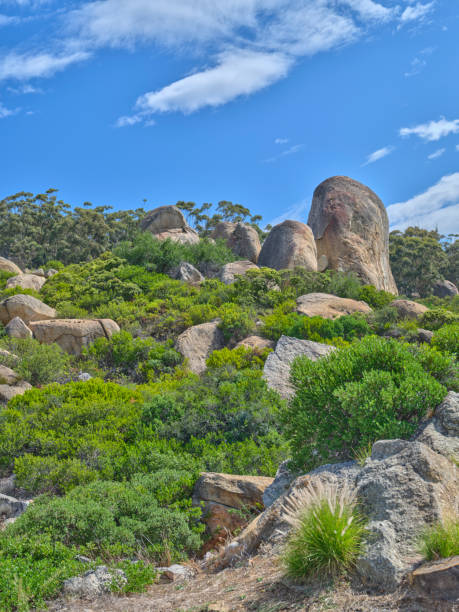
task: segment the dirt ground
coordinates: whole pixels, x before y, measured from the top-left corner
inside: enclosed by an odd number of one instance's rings
[[[423,597],[406,588],[390,595],[375,596],[354,589],[349,583],[294,585],[285,579],[276,559],[268,556],[258,556],[250,559],[239,566],[216,573],[200,572],[194,579],[181,583],[153,584],[146,593],[124,597],[109,596],[91,602],[79,600],[58,600],[51,603],[48,609],[54,612],[239,612],[268,612],[299,611],[316,612],[330,610],[349,612],[459,612],[459,604],[448,603]]]

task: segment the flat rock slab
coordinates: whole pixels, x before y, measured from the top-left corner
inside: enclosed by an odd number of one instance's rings
[[[236,509],[247,508],[258,508],[263,507],[263,492],[274,480],[270,477],[233,475],[229,474],[211,473],[205,473],[202,474],[196,483],[193,493],[193,500],[197,503],[202,501],[207,502],[212,502]]]
[[[294,338],[282,335],[277,344],[274,352],[269,355],[265,363],[263,374],[263,378],[267,383],[268,387],[276,391],[284,398],[290,398],[294,393],[294,389],[290,382],[290,370],[293,360],[299,356],[305,356],[314,361],[329,354],[336,349],[332,346],[311,341]]]
[[[342,316],[357,313],[361,313],[366,314],[371,312],[371,308],[364,302],[346,298],[342,298],[331,294],[321,293],[310,293],[299,297],[297,300],[297,312],[310,317],[319,316],[329,319],[335,319]]]
[[[459,556],[455,556],[426,564],[416,569],[411,575],[411,582],[416,589],[422,593],[437,599],[456,602],[459,601]]]

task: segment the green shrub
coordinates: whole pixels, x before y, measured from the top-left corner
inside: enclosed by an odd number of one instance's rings
[[[262,351],[255,351],[244,346],[240,346],[231,350],[225,347],[224,349],[214,351],[206,361],[207,367],[211,369],[218,369],[227,366],[234,367],[237,371],[245,368],[262,369],[267,356],[272,349],[265,349]]]
[[[353,454],[377,439],[406,438],[414,432],[419,421],[442,401],[448,391],[423,366],[418,352],[411,350],[409,346],[391,340],[375,337],[367,337],[314,362],[304,357],[297,358],[293,363],[291,375],[296,391],[295,397],[284,412],[285,431],[292,444],[293,458],[296,467],[309,469],[322,463],[352,459]]]
[[[284,562],[288,575],[296,579],[302,579],[312,576],[330,576],[341,575],[351,568],[362,551],[362,545],[365,532],[365,522],[356,509],[356,499],[348,489],[338,491],[336,487],[318,484],[301,490],[295,501],[294,507],[288,518],[294,529],[289,537],[284,555]]]
[[[1,347],[7,350],[19,358],[0,356],[0,362],[14,369],[20,377],[30,383],[34,386],[43,385],[53,382],[67,375],[69,367],[70,361],[69,355],[62,350],[57,344],[45,345],[47,344],[41,344],[36,340],[31,338],[27,339],[18,339],[6,337],[1,342]]]
[[[421,318],[420,323],[421,327],[434,331],[439,329],[445,325],[449,325],[455,323],[459,323],[459,315],[443,308],[434,308],[424,313]]]
[[[424,531],[420,539],[420,550],[424,557],[430,561],[459,555],[459,519],[447,521],[444,525],[440,524],[435,524]]]
[[[454,354],[458,357],[459,355],[459,323],[454,323],[449,325],[445,325],[435,332],[432,341],[432,345],[440,350]]]
[[[191,507],[191,501],[179,508],[172,503],[178,491],[172,491],[161,500],[157,498],[158,489],[167,490],[171,485],[163,477],[161,486],[154,477],[142,476],[130,483],[100,481],[75,488],[64,497],[41,496],[30,507],[9,529],[10,534],[19,536],[49,534],[54,542],[59,542],[67,546],[85,547],[94,554],[107,557],[139,554],[161,563],[168,563],[182,559],[188,554],[197,550],[200,545],[203,528],[198,521],[201,513],[200,509]],[[189,494],[191,484],[189,475],[183,474],[177,489],[185,485]],[[160,503],[165,500],[168,507]],[[174,482],[173,475],[168,476]]]
[[[374,309],[379,309],[383,308],[387,306],[394,300],[396,296],[388,292],[381,290],[377,290],[374,286],[370,285],[365,285],[360,287],[358,299],[365,302]]]
[[[248,336],[254,327],[254,321],[253,314],[239,306],[237,304],[229,303],[222,306],[219,311],[219,315],[221,319],[219,326],[226,341],[232,340],[232,341],[236,342],[243,339]]]

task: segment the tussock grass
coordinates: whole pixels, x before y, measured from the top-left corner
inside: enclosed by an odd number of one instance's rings
[[[459,518],[447,522],[443,525],[437,524],[430,527],[421,535],[420,542],[420,550],[424,557],[429,561],[459,555]]]

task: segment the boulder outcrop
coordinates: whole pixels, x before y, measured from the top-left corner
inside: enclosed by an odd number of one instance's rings
[[[191,371],[197,374],[204,372],[206,368],[206,361],[212,352],[223,348],[225,345],[223,335],[218,326],[219,321],[213,321],[191,327],[186,330],[177,338],[176,345],[176,350],[182,354],[184,358],[188,360],[188,364]]]
[[[275,342],[271,340],[264,338],[260,336],[253,335],[246,338],[237,343],[235,349],[242,346],[249,349],[260,352],[267,348],[271,349],[275,349]]]
[[[19,375],[15,371],[4,365],[0,365],[0,380],[1,384],[14,385],[19,381]]]
[[[418,592],[438,600],[457,602],[459,601],[459,556],[455,556],[424,564],[413,572],[410,577],[410,582]]]
[[[314,192],[308,223],[314,234],[321,271],[327,268],[344,272],[353,272],[366,284],[374,285],[378,289],[397,294],[397,288],[391,272],[389,260],[389,225],[386,209],[376,194],[366,186],[348,177],[336,176],[326,180],[319,185]]]
[[[287,220],[282,223],[273,227],[263,244],[258,260],[259,267],[266,267],[278,270],[287,269],[292,269],[299,266],[311,271],[317,271],[317,251],[313,234],[310,227],[305,224],[298,221]]]
[[[178,266],[171,271],[170,275],[175,279],[180,280],[189,284],[193,286],[199,286],[205,279],[201,272],[197,269],[191,264],[187,262],[181,262]]]
[[[27,390],[32,389],[32,385],[24,381],[22,381],[14,385],[0,384],[0,402],[5,403],[9,402],[12,398],[18,395],[23,395]]]
[[[77,355],[81,354],[83,348],[94,342],[97,338],[102,337],[110,338],[115,333],[119,332],[120,329],[116,322],[110,319],[56,319],[47,321],[36,321],[30,323],[30,327],[36,339],[40,342],[46,344],[57,343],[62,349],[70,354]]]
[[[220,279],[223,283],[228,285],[233,283],[236,279],[236,275],[245,275],[248,270],[255,269],[259,269],[257,265],[247,260],[245,261],[237,261],[226,264],[222,267],[220,274]]]
[[[412,319],[416,319],[422,315],[429,310],[426,306],[410,300],[399,299],[394,301],[390,303],[390,306],[396,309],[398,313],[399,317],[403,318]]]
[[[294,394],[294,390],[290,382],[290,370],[293,360],[298,356],[303,355],[314,361],[322,357],[327,355],[335,349],[335,347],[316,342],[284,336],[282,336],[277,343],[275,351],[268,355],[264,366],[263,377],[269,388],[273,389],[279,393],[283,398],[289,398]]]
[[[32,332],[28,326],[24,322],[20,317],[15,317],[6,325],[5,329],[6,333],[9,337],[21,339],[31,338],[33,336]]]
[[[48,306],[38,299],[29,295],[18,294],[3,300],[0,304],[0,320],[4,325],[16,317],[19,317],[27,324],[33,321],[41,321],[56,318],[56,310]]]
[[[187,224],[184,216],[180,209],[175,206],[163,206],[155,209],[146,214],[141,223],[141,230],[151,232],[154,236],[160,240],[170,239],[183,244],[187,243],[194,244],[199,242],[199,237],[196,231]]]
[[[459,291],[455,284],[447,280],[438,281],[434,284],[433,291],[434,295],[441,298],[448,297],[452,297],[459,294]]]
[[[297,300],[297,312],[310,317],[317,316],[330,319],[335,319],[344,315],[354,314],[358,312],[365,314],[371,312],[372,309],[364,302],[351,299],[338,297],[334,295],[322,293],[311,293],[299,297]]]
[[[10,289],[11,288],[20,287],[23,289],[31,289],[39,292],[45,283],[47,279],[43,276],[34,274],[19,274],[19,275],[12,277],[8,279],[6,284],[6,288]]]
[[[20,268],[13,262],[3,257],[0,257],[0,270],[18,275],[22,274],[22,272]]]

